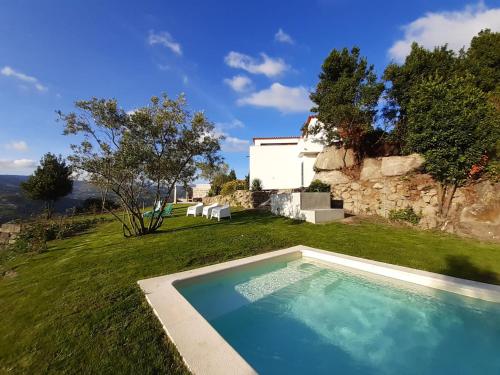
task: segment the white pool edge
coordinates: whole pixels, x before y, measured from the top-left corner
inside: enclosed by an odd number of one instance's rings
[[[170,339],[174,343],[187,366],[195,374],[256,374],[256,372],[192,306],[178,291],[174,284],[178,282],[236,268],[246,265],[288,255],[296,255],[315,259],[391,278],[487,301],[500,303],[500,286],[483,283],[409,268],[317,249],[300,245],[294,247],[262,254],[173,274],[138,281],[139,285],[145,294],[146,298]]]

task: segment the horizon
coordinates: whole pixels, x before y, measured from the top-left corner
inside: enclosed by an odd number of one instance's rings
[[[73,111],[73,101],[93,97],[116,98],[123,109],[129,111],[147,104],[150,97],[166,91],[172,98],[185,91],[190,110],[203,110],[216,126],[216,133],[227,136],[222,145],[222,155],[240,179],[248,173],[248,148],[254,137],[292,136],[300,133],[300,128],[310,113],[311,104],[308,95],[317,83],[321,65],[331,49],[358,46],[380,78],[387,63],[403,61],[413,40],[428,48],[446,44],[456,52],[484,27],[500,32],[500,1],[477,2],[448,0],[437,3],[429,1],[407,4],[392,1],[380,6],[367,2],[354,10],[348,2],[320,0],[312,4],[302,1],[285,4],[270,4],[261,1],[250,4],[194,4],[188,3],[168,5],[153,0],[142,4],[113,1],[102,4],[96,0],[71,4],[58,0],[50,5],[21,1],[6,3],[0,17],[0,99],[4,105],[0,107],[0,175],[30,175],[43,154],[49,152],[66,156],[70,153],[69,145],[77,139],[62,135],[62,125],[56,122],[55,110]]]

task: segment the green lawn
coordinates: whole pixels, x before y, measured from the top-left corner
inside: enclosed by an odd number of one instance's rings
[[[336,223],[317,226],[253,211],[241,211],[234,213],[232,220],[219,223],[200,218],[185,217],[185,208],[177,207],[172,218],[168,218],[161,232],[141,238],[123,239],[118,223],[110,222],[102,224],[88,233],[64,240],[50,242],[49,251],[40,254],[19,256],[4,265],[11,270],[0,281],[0,373],[130,373],[139,374],[162,373],[186,373],[185,369],[175,349],[166,337],[136,284],[137,280],[170,273],[300,244],[372,259],[451,275],[500,284],[500,246],[468,240],[442,234],[395,227],[368,221],[355,224]]]

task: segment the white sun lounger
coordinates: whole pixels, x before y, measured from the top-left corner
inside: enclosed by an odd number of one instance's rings
[[[229,205],[223,205],[225,206],[221,206],[213,208],[211,212],[211,217],[209,218],[217,218],[219,222],[221,218],[227,217],[231,218],[231,214]]]
[[[202,216],[204,216],[208,218],[210,218],[211,213],[214,208],[219,206],[219,204],[217,203],[213,203],[213,204],[203,207],[202,214]]]
[[[200,202],[195,205],[191,206],[187,208],[186,216],[192,215],[196,217],[197,216],[202,214],[203,208],[203,203]]]

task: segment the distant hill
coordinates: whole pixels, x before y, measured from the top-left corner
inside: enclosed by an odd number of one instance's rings
[[[20,183],[27,180],[28,176],[10,175],[0,175],[0,223],[19,218],[23,218],[38,214],[43,211],[43,203],[39,202],[35,202],[30,200],[24,196],[20,188]],[[56,212],[65,212],[67,209],[78,206],[87,198],[92,197],[99,197],[99,191],[92,185],[84,181],[74,181],[73,190],[71,194],[57,202],[55,206]]]

